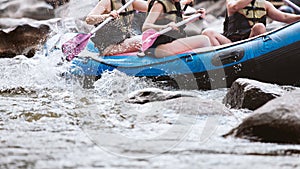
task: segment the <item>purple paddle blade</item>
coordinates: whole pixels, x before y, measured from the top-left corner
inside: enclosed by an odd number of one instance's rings
[[[91,33],[87,34],[78,34],[73,38],[68,41],[62,45],[62,51],[66,57],[66,60],[69,61],[70,61],[77,55],[85,48],[87,44],[89,39],[92,35]]]
[[[143,52],[147,50],[148,48],[152,46],[152,45],[160,34],[153,29],[149,29],[145,31],[144,31],[142,35],[142,50]]]

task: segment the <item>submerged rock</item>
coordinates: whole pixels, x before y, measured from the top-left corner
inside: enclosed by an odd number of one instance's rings
[[[239,78],[234,82],[223,100],[223,103],[231,108],[237,108],[235,109],[245,108],[251,110],[255,110],[269,101],[275,98],[283,95],[286,91],[280,87],[281,86],[261,82],[253,80],[243,78]]]
[[[232,136],[240,138],[248,139],[252,141],[270,142],[277,143],[283,143],[300,144],[300,91],[297,90],[290,93],[286,93],[284,96],[274,99],[255,111],[247,118],[237,127],[233,129],[228,133],[223,136]]]
[[[155,88],[146,88],[148,89],[139,90],[134,92],[129,95],[127,100],[125,101],[129,103],[144,104],[150,102],[160,101],[164,101],[181,97],[193,97],[192,95],[184,94],[180,92],[174,92],[166,91]]]
[[[169,124],[178,123],[182,124],[193,125],[197,121],[197,117],[211,117],[216,116],[216,117],[232,115],[229,109],[219,102],[212,100],[199,97],[192,93],[187,92],[173,91],[166,91],[155,88],[149,88],[147,89],[140,90],[132,93],[126,101],[128,103],[123,108],[122,114],[124,118],[128,120],[133,119],[133,124],[143,123],[146,121],[150,121],[154,123],[165,123]]]
[[[214,116],[226,116],[231,115],[230,110],[221,103],[217,101],[209,99],[204,99],[200,97],[196,94],[192,92],[182,91],[165,91],[160,89],[154,88],[148,88],[146,89],[139,90],[130,94],[127,100],[124,100],[130,104],[126,104],[126,109],[127,110],[123,111],[125,117],[136,117],[145,116],[149,120],[158,123],[166,123],[170,124],[175,123],[166,119],[166,116],[171,118],[171,116],[179,118],[180,120],[177,119],[179,123],[185,123],[189,125],[193,125],[197,119],[196,117],[201,116],[209,117]],[[176,115],[184,115],[182,116],[188,115],[189,120],[186,121]],[[135,119],[133,123],[137,123],[137,119]]]
[[[29,19],[20,19],[2,18],[0,22],[0,57],[13,57],[17,55],[24,55],[28,57],[32,57],[35,53],[35,52],[39,45],[44,43],[50,30],[50,26],[46,22],[42,22]]]

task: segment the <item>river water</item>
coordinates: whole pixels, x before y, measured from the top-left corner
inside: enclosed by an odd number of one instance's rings
[[[60,76],[70,68],[70,63],[61,62],[62,55],[60,51],[56,51],[46,57],[43,52],[38,52],[32,59],[21,55],[11,59],[0,59],[0,169],[94,169],[98,168],[135,169],[145,168],[184,169],[190,168],[219,169],[228,168],[233,169],[264,168],[281,169],[300,168],[300,162],[299,158],[300,146],[296,145],[283,145],[268,143],[250,142],[246,140],[221,137],[226,133],[239,124],[246,117],[250,115],[253,111],[226,109],[226,114],[219,114],[209,115],[204,113],[215,109],[217,105],[206,108],[198,107],[204,114],[192,112],[189,106],[197,106],[193,100],[172,99],[174,101],[164,101],[139,105],[125,102],[129,95],[141,89],[149,89],[155,91],[159,89],[191,95],[203,100],[212,101],[220,105],[228,89],[220,89],[208,91],[175,89],[156,84],[148,79],[129,77],[117,71],[105,73],[94,85],[92,89],[82,88],[82,79],[69,76],[65,78]]]
[[[162,87],[146,79],[129,77],[117,71],[105,74],[101,79],[96,82],[93,89],[83,89],[80,84],[81,80],[73,78],[64,78],[60,75],[68,69],[69,63],[58,64],[61,60],[61,53],[53,54],[47,57],[40,53],[29,59],[23,56],[18,56],[12,59],[0,59],[0,66],[0,144],[0,168],[10,168],[14,169],[21,168],[51,169],[70,168],[221,168],[300,168],[299,154],[300,146],[294,145],[282,145],[267,143],[255,143],[244,140],[232,138],[225,138],[221,136],[240,123],[252,111],[246,110],[229,110],[229,115],[219,115],[209,116],[183,112],[177,113],[163,102],[156,104],[136,105],[127,103],[123,100],[131,93],[141,89],[149,88],[156,90]],[[206,100],[212,100],[221,103],[228,89],[220,89],[209,91],[172,89],[164,87],[163,89],[175,92],[180,92]],[[180,101],[168,102],[173,106],[185,106],[190,104],[182,105]]]

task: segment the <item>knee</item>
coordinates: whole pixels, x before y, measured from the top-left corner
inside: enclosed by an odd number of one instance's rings
[[[206,47],[211,46],[211,43],[209,38],[208,35],[200,35],[201,37],[201,45],[202,47]]]
[[[211,30],[206,29],[206,31],[205,29],[202,33],[202,35],[207,35],[205,36],[211,37],[215,35],[215,32]]]
[[[258,23],[256,24],[252,27],[252,31],[257,32],[261,34],[261,33],[265,33],[266,32],[266,28],[264,24],[262,23]]]

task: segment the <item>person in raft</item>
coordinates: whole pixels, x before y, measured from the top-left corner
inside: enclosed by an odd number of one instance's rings
[[[226,7],[227,9],[224,23],[223,34],[221,34],[212,30],[205,30],[201,33],[209,37],[212,45],[215,46],[225,44],[242,40],[262,34],[266,32],[266,18],[268,17],[279,22],[290,23],[294,22],[300,19],[300,15],[288,13],[283,12],[274,7],[272,3],[265,0],[226,0]]]
[[[148,7],[148,14],[142,27],[142,31],[145,31],[149,29],[153,29],[159,31],[168,27],[172,27],[172,30],[162,35],[158,36],[154,43],[144,52],[147,55],[151,55],[160,58],[167,56],[174,55],[186,51],[198,48],[210,46],[210,42],[208,37],[203,35],[198,35],[187,37],[184,31],[184,26],[176,27],[175,23],[182,21],[183,17],[181,7],[179,0],[150,0]],[[202,13],[201,18],[205,17],[205,11],[206,10],[202,9],[197,11]]]
[[[113,55],[117,54],[130,52],[134,52],[139,50],[141,46],[141,36],[136,36],[135,31],[131,28],[135,10],[142,12],[147,12],[147,8],[148,6],[146,1],[142,0],[136,0],[130,5],[122,12],[118,14],[116,11],[128,2],[124,0],[100,0],[93,10],[88,14],[85,21],[89,24],[97,26],[111,15],[114,19],[105,25],[94,34],[96,35],[90,39],[95,43],[95,45],[98,49],[101,55]]]

